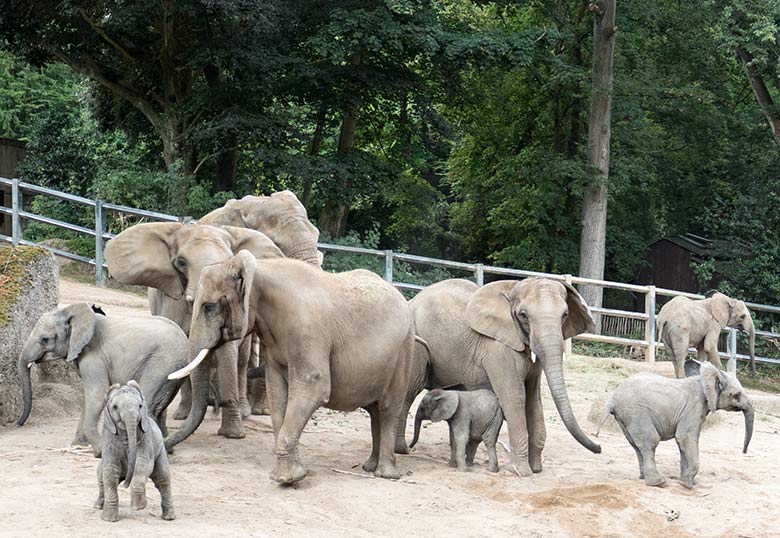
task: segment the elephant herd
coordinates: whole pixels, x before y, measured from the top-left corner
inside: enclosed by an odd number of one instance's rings
[[[595,329],[589,308],[575,288],[564,282],[541,278],[493,282],[481,287],[467,280],[453,279],[430,285],[409,302],[392,285],[370,271],[358,270],[334,274],[321,269],[323,257],[317,249],[318,231],[293,193],[285,191],[268,196],[250,196],[230,202],[193,223],[146,223],[130,227],[109,241],[104,254],[113,278],[123,283],[148,286],[152,319],[120,320],[94,313],[86,304],[71,305],[43,316],[31,335],[19,360],[25,406],[20,425],[30,412],[32,394],[29,367],[39,361],[62,359],[75,362],[85,388],[85,406],[74,443],[89,442],[99,456],[98,419],[110,384],[136,380],[169,451],[199,428],[209,403],[210,387],[216,386],[214,400],[221,408],[220,436],[243,438],[243,421],[253,408],[249,394],[257,398],[264,387],[273,426],[275,465],[270,478],[282,484],[295,483],[307,476],[297,448],[302,431],[315,410],[322,406],[343,411],[365,408],[370,417],[372,449],[362,469],[384,478],[400,478],[395,455],[410,452],[405,437],[407,416],[413,400],[424,389],[453,388],[459,391],[492,391],[500,408],[492,413],[479,429],[493,432],[497,415],[507,421],[511,449],[508,469],[521,477],[541,472],[546,433],[541,396],[542,371],[564,426],[581,445],[597,454],[602,450],[579,426],[568,397],[563,368],[564,340]],[[687,338],[711,359],[711,333],[661,312],[661,337],[681,365],[687,346],[676,345]],[[725,313],[712,306],[712,319],[753,332],[749,314],[742,316],[743,304],[726,302]],[[185,419],[180,428],[167,432],[166,409],[180,388],[183,398],[173,417]],[[453,448],[453,464],[471,460],[481,434],[460,440],[466,460]],[[247,381],[247,372],[257,364],[260,349],[265,379]],[[497,471],[493,445],[490,468]]]

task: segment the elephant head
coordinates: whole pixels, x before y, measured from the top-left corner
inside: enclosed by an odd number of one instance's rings
[[[44,314],[35,325],[24,346],[18,362],[18,373],[23,394],[23,412],[16,425],[22,426],[29,416],[32,405],[32,387],[30,369],[35,363],[64,359],[70,362],[76,360],[84,348],[93,339],[96,322],[94,313],[88,303],[76,303],[69,306],[53,310]]]
[[[194,297],[199,276],[205,266],[230,259],[236,251],[247,250],[258,258],[283,257],[282,252],[268,237],[257,231],[229,226],[220,227],[207,225],[170,223],[147,223],[133,226],[110,240],[105,249],[105,256],[112,277],[126,284],[142,285],[159,289],[172,299],[179,299],[186,293],[187,297]]]
[[[745,434],[743,448],[743,453],[746,453],[753,433],[754,413],[754,408],[752,403],[738,379],[733,375],[723,372],[708,362],[703,362],[700,367],[700,380],[709,412],[713,413],[719,409],[730,411],[740,411],[744,413],[745,427]]]
[[[139,438],[149,431],[151,427],[151,420],[148,415],[144,395],[137,381],[131,380],[125,385],[113,384],[106,395],[106,401],[104,417],[104,430],[113,435],[126,435],[128,440],[128,459],[127,470],[124,484],[125,488],[130,485],[134,472]]]
[[[248,228],[264,233],[279,247],[286,257],[298,259],[321,267],[322,255],[317,249],[319,230],[309,221],[306,210],[293,192],[286,190],[267,196],[246,196],[239,200],[230,200],[221,208],[215,210],[198,220],[202,224],[225,225]]]
[[[728,327],[736,329],[748,334],[749,340],[749,353],[751,364],[751,370],[754,375],[756,371],[755,364],[755,329],[751,315],[744,301],[730,298],[722,293],[714,292],[709,298],[713,318],[723,327]]]
[[[565,340],[583,332],[593,331],[595,327],[588,306],[574,287],[566,283],[540,278],[528,278],[521,281],[498,281],[483,286],[471,297],[466,310],[466,321],[474,331],[500,342],[514,350],[529,355],[531,359],[541,361],[555,405],[566,428],[577,441],[594,453],[600,453],[601,447],[589,439],[577,423],[570,404],[564,379],[562,363]]]
[[[428,392],[421,401],[416,412],[413,438],[410,444],[410,448],[414,447],[418,440],[421,426],[423,420],[430,420],[433,422],[438,422],[442,420],[449,420],[453,416],[457,409],[459,404],[459,396],[457,391],[437,389]]]

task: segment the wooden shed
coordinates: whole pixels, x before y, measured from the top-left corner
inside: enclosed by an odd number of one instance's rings
[[[21,141],[0,137],[0,177],[11,179],[19,176],[19,166],[24,159],[26,154],[26,143]],[[10,187],[0,186],[0,199],[2,206],[10,208],[12,204]],[[11,227],[11,220],[9,216],[0,213],[0,233],[10,236],[12,232]]]

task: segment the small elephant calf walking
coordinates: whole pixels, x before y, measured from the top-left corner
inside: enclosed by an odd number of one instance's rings
[[[175,520],[170,484],[170,467],[161,432],[158,426],[148,415],[142,390],[135,381],[131,380],[124,386],[114,385],[107,392],[102,437],[102,458],[96,470],[100,492],[94,508],[102,510],[102,519],[113,522],[118,521],[118,484],[123,478],[125,487],[131,486],[131,508],[138,510],[145,508],[147,504],[145,488],[147,478],[151,477],[161,496],[162,520]]]
[[[654,374],[644,373],[636,374],[625,381],[616,389],[607,405],[607,411],[599,427],[604,423],[610,414],[614,416],[628,441],[635,450],[640,468],[640,476],[649,486],[662,486],[666,481],[658,471],[655,462],[655,450],[659,442],[674,438],[678,445],[681,457],[680,471],[682,484],[690,489],[695,485],[694,479],[699,469],[699,439],[703,423],[707,415],[720,409],[743,412],[745,420],[745,434],[743,452],[746,452],[752,435],[754,415],[753,405],[736,377],[721,371],[706,361],[701,366],[700,375],[681,379],[671,379]]]
[[[450,465],[461,471],[467,470],[467,465],[472,465],[479,442],[484,442],[489,456],[489,470],[494,473],[499,471],[496,450],[497,441],[504,417],[497,398],[492,391],[485,389],[470,391],[461,391],[436,389],[427,393],[420,403],[416,413],[414,435],[410,447],[414,446],[418,440],[422,421],[427,418],[434,422],[446,420],[449,426],[451,454]]]

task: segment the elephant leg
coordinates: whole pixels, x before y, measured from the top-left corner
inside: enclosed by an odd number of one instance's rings
[[[238,348],[238,382],[239,408],[242,418],[248,417],[251,413],[251,405],[248,398],[247,387],[247,371],[251,357],[252,336],[251,334],[244,337]]]
[[[643,477],[647,485],[652,486],[662,486],[665,482],[663,476],[658,472],[655,461],[655,449],[660,441],[660,437],[653,426],[652,420],[648,417],[643,417],[632,420],[632,422],[625,426],[620,420],[618,422],[626,438],[637,453],[637,457],[640,463],[640,478]]]
[[[403,389],[399,387],[397,397],[378,404],[379,412],[380,443],[379,448],[379,462],[377,468],[374,472],[374,476],[391,479],[400,479],[400,473],[396,467],[395,446],[400,410],[403,404]]]
[[[266,389],[274,434],[274,440],[278,439],[278,435],[285,418],[289,391],[288,383],[283,370],[283,367],[272,361],[267,361],[266,366]]]
[[[91,386],[85,386],[84,397],[84,424],[83,422],[84,434],[92,447],[93,453],[96,458],[101,456],[101,449],[102,441],[98,429],[99,419],[104,406],[104,398],[109,386],[101,383]]]
[[[528,431],[529,451],[529,464],[533,473],[538,473],[542,471],[542,452],[544,448],[546,440],[546,426],[544,420],[543,410],[541,396],[541,368],[538,361],[528,376],[525,381],[526,395],[526,408],[525,408]],[[499,430],[501,425],[499,421]]]
[[[167,437],[168,433],[167,426],[167,409],[163,409],[162,411],[158,413],[155,417],[155,421],[157,424],[162,434],[163,438]]]
[[[466,448],[466,464],[469,466],[473,465],[476,453],[480,440],[478,439],[469,439]]]
[[[222,404],[221,415],[223,421],[217,433],[227,438],[239,439],[246,437],[239,408],[238,373],[238,346],[236,341],[225,343],[220,349],[220,356],[217,364],[217,368]]]
[[[722,370],[722,364],[718,349],[718,339],[720,334],[720,330],[718,330],[717,334],[708,334],[705,338],[704,349],[710,361],[718,370]]]
[[[453,432],[453,453],[458,471],[467,471],[468,467],[466,461],[466,456],[467,446],[469,439],[469,433],[467,429],[464,429]]]
[[[180,388],[180,402],[172,417],[176,420],[185,420],[189,414],[192,404],[192,389],[189,377],[187,377]]]
[[[452,427],[449,427],[449,438],[450,454],[450,458],[448,464],[451,467],[457,467],[456,449],[456,445],[455,441],[454,434]]]
[[[160,517],[164,520],[175,520],[175,515],[173,505],[170,483],[170,468],[167,456],[164,452],[159,455],[155,461],[153,470],[151,476],[152,481],[160,493],[162,513]]]
[[[119,471],[115,465],[102,465],[102,478],[104,497],[104,501],[101,516],[104,521],[114,522],[118,521],[118,495]]]
[[[496,447],[496,438],[491,437],[483,439],[487,451],[489,460],[488,469],[491,472],[498,472],[499,470],[497,454]]]
[[[251,414],[256,415],[269,415],[270,411],[267,398],[265,375],[252,380],[250,384],[251,390]],[[253,334],[250,359],[250,366],[257,367],[265,360],[261,355],[261,350],[258,337]]]
[[[103,476],[102,465],[102,461],[97,468],[97,477],[98,487],[99,491],[97,499],[93,507],[98,510],[102,510],[104,505],[105,498],[103,481],[102,476]]]
[[[422,345],[415,343],[415,354],[412,361],[412,365],[411,374],[403,404],[399,416],[395,444],[395,453],[402,454],[409,454],[410,450],[405,437],[406,429],[410,407],[419,393],[424,389],[426,380],[427,358],[423,359],[418,354],[424,352],[417,349]]]
[[[141,510],[147,507],[148,502],[146,494],[146,484],[148,477],[152,474],[154,466],[154,461],[138,453],[133,477],[130,484],[131,500],[131,508],[134,510]]]
[[[680,435],[675,438],[681,455],[681,481],[684,486],[691,489],[695,484],[695,478],[699,469],[699,458],[698,435],[686,434],[688,435]]]
[[[372,438],[372,450],[369,459],[363,464],[362,468],[368,472],[374,472],[378,466],[380,445],[380,423],[378,405],[374,403],[364,408],[369,414],[370,418]]]
[[[277,436],[275,445],[276,465],[270,475],[271,479],[283,484],[291,484],[304,478],[307,472],[300,462],[298,454],[298,444],[302,431],[315,410],[330,399],[330,388],[329,355],[325,354],[312,360],[305,360],[298,352],[291,355],[297,356],[303,364],[298,364],[295,369],[299,372],[301,378],[288,380],[289,390],[287,407],[281,427]]]
[[[84,432],[84,418],[85,414],[86,402],[82,407],[79,422],[73,439],[70,446],[84,446],[90,443],[89,442]]]
[[[687,337],[683,339],[677,338],[671,341],[671,350],[673,358],[673,362],[676,378],[681,379],[685,378],[684,365],[687,357],[688,349],[688,342]]]
[[[517,475],[522,477],[532,475],[532,470],[529,464],[529,458],[528,447],[529,435],[526,417],[526,391],[525,386],[515,369],[513,360],[506,357],[489,356],[483,360],[483,366],[486,371],[492,387],[497,396],[507,422],[511,448],[511,457],[510,470]],[[507,371],[508,364],[512,366],[511,371]]]

